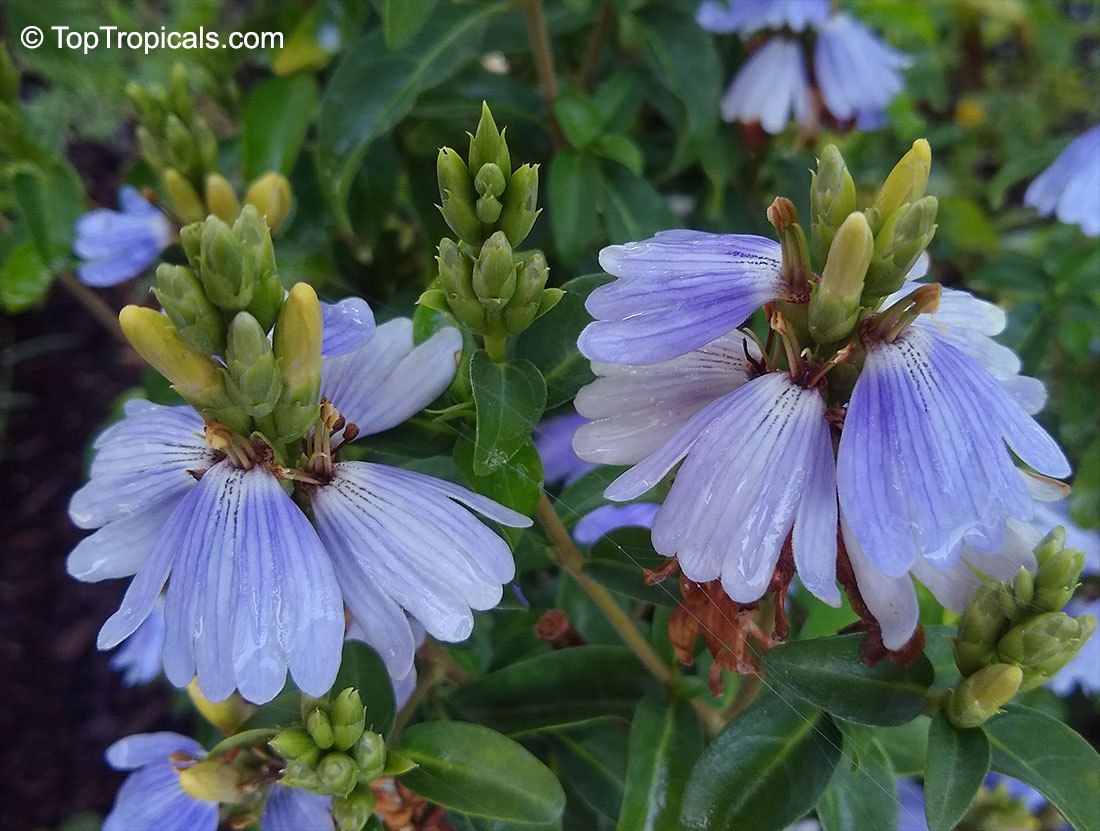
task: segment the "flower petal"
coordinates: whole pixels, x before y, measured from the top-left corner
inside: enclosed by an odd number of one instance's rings
[[[660,505],[655,503],[639,502],[623,505],[603,505],[593,510],[581,518],[574,527],[573,536],[579,545],[590,546],[606,535],[618,529],[629,527],[651,528]]]
[[[276,782],[271,786],[260,820],[260,831],[333,831],[334,827],[332,812],[332,797],[318,795],[299,788],[291,788]]]
[[[163,603],[158,602],[153,611],[131,636],[126,639],[110,661],[110,665],[113,669],[122,673],[124,686],[133,686],[148,683],[157,677],[163,670],[163,662],[162,658],[166,627],[163,612]]]
[[[116,770],[133,770],[160,761],[166,761],[170,755],[181,751],[194,758],[204,758],[206,754],[202,746],[195,739],[173,732],[157,732],[130,735],[113,743],[106,751],[106,759],[109,765]]]
[[[792,118],[801,125],[808,126],[812,117],[809,84],[801,43],[787,37],[778,36],[770,39],[748,59],[739,71],[720,103],[722,119],[726,121],[759,122],[766,133],[777,134],[784,130]]]
[[[375,335],[367,345],[355,351],[326,358],[323,364],[321,390],[345,418],[359,427],[361,436],[378,433],[400,424],[432,402],[450,385],[457,368],[456,356],[462,351],[462,335],[456,328],[442,329],[422,344],[413,347],[412,321],[403,318],[390,321],[378,327]]]
[[[359,349],[366,345],[374,335],[376,330],[373,313],[366,301],[355,297],[350,297],[335,303],[321,302],[322,320],[322,356],[334,356],[343,354]]]
[[[587,421],[584,417],[576,413],[568,413],[543,419],[536,428],[533,437],[542,462],[545,483],[550,486],[561,482],[567,485],[575,481],[596,466],[592,463],[586,462],[577,456],[572,445],[574,435],[579,427]]]
[[[915,589],[909,576],[905,574],[896,577],[890,576],[879,570],[865,554],[858,538],[847,521],[843,503],[840,505],[840,524],[845,547],[863,600],[880,625],[883,642],[887,649],[894,650],[902,648],[912,636],[916,629],[919,611]]]
[[[109,523],[81,541],[68,556],[65,569],[72,577],[85,582],[94,582],[107,579],[134,575],[149,557],[169,517],[181,499],[169,496],[139,512]]]
[[[911,59],[889,46],[867,27],[844,13],[838,13],[831,16],[821,28],[815,43],[814,63],[818,86],[826,107],[838,120],[847,120],[860,114],[884,109],[903,87],[904,82],[898,70],[911,65]]]
[[[103,822],[102,831],[194,831],[215,831],[218,824],[218,803],[195,800],[182,790],[178,774],[166,759],[142,768],[126,778],[119,790],[113,807]]]
[[[837,607],[841,606],[841,595],[835,579],[837,554],[836,535],[838,516],[836,488],[836,465],[828,426],[821,431],[807,451],[809,469],[804,491],[798,504],[793,529],[792,544],[796,569],[800,579],[809,591],[827,604]]]
[[[779,244],[760,236],[721,235],[692,231],[664,231],[647,240],[604,248],[600,255],[601,266],[618,279],[591,292],[585,305],[597,320],[583,331],[577,344],[584,355],[594,360],[633,365],[658,363],[699,348],[736,328],[757,308],[781,295],[785,287],[779,272],[781,258]]]

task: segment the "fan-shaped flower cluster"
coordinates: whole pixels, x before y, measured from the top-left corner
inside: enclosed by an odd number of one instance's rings
[[[829,0],[707,0],[698,9],[696,20],[704,28],[720,34],[737,33],[747,39],[761,32],[769,33],[737,73],[721,102],[722,117],[728,121],[759,122],[765,131],[776,135],[792,121],[807,128],[819,122],[819,108],[815,105],[814,88],[819,94],[824,110],[839,122],[853,122],[858,129],[878,129],[885,125],[883,110],[904,87],[901,71],[912,63],[908,56],[890,47],[866,26],[843,12],[833,11]],[[813,34],[813,49],[806,52],[804,32]]]
[[[616,280],[593,291],[586,306],[596,319],[582,334],[579,345],[599,377],[576,397],[578,412],[593,421],[579,429],[573,446],[583,460],[633,466],[606,489],[610,500],[636,499],[680,465],[669,495],[653,521],[655,550],[677,558],[685,576],[699,583],[718,579],[734,601],[752,603],[767,590],[784,545],[790,543],[799,578],[815,596],[838,605],[838,554],[846,554],[863,600],[879,623],[885,647],[900,650],[918,626],[913,576],[927,585],[949,608],[961,609],[977,581],[972,568],[1006,579],[1032,556],[1016,522],[1031,518],[1037,491],[1056,495],[1058,490],[1017,469],[1012,453],[1041,474],[1060,477],[1070,473],[1064,454],[1029,415],[1043,404],[1040,382],[1020,376],[1018,359],[989,338],[1005,325],[1001,310],[964,292],[943,289],[938,311],[930,304],[886,335],[870,316],[847,348],[822,358],[792,349],[783,368],[752,337],[735,329],[759,306],[803,303],[784,279],[781,244],[761,237],[670,230],[647,240],[603,249],[599,262]],[[849,359],[844,369],[862,364],[853,384],[834,368]],[[784,340],[782,315],[773,318],[773,334]]]
[[[492,608],[515,569],[508,546],[465,508],[507,525],[527,526],[530,520],[460,486],[415,472],[379,464],[332,460],[335,443],[393,428],[436,398],[451,383],[462,341],[457,329],[445,329],[414,346],[411,321],[399,318],[375,328],[369,308],[360,301],[347,301],[325,311],[325,355],[322,370],[323,419],[304,443],[306,452],[300,470],[281,467],[264,444],[234,442],[188,407],[166,407],[139,400],[126,403],[124,418],[97,438],[90,482],[73,496],[69,515],[79,527],[100,529],[79,544],[68,560],[69,573],[85,581],[134,575],[118,612],[103,625],[98,643],[105,650],[131,636],[153,612],[164,588],[164,670],[171,683],[184,687],[196,674],[204,696],[217,702],[237,689],[252,702],[265,703],[281,690],[288,669],[301,690],[320,696],[332,684],[339,664],[347,607],[358,635],[378,651],[394,679],[410,675],[415,644],[412,616],[434,637],[455,642],[470,635],[473,609]]]

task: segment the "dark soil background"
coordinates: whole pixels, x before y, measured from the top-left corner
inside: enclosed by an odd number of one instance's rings
[[[169,727],[170,694],[162,684],[128,689],[108,664],[110,656],[95,650],[95,636],[102,623],[117,608],[126,580],[83,585],[65,573],[65,556],[85,533],[72,526],[66,513],[69,497],[85,478],[85,451],[118,394],[139,381],[140,364],[58,284],[43,309],[0,320],[0,530],[0,807],[0,827],[6,831],[54,828],[77,811],[108,812],[122,776],[108,768],[102,755],[109,744],[124,735]],[[125,289],[117,296],[101,294],[114,309],[125,303]]]

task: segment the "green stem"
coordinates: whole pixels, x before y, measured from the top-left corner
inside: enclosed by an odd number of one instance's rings
[[[554,106],[558,93],[558,84],[552,49],[543,9],[543,0],[524,0],[529,39],[532,49],[536,72],[548,111],[549,131],[552,145],[556,150],[565,147],[566,141],[554,114]]]
[[[577,85],[580,90],[585,91],[590,87],[599,67],[600,58],[615,22],[616,16],[613,0],[604,0],[586,46],[580,69],[577,78]]]
[[[558,516],[547,495],[543,493],[536,509],[536,515],[552,544],[556,562],[577,582],[654,678],[668,689],[673,685],[675,678],[672,671],[637,628],[633,621],[604,586],[584,573],[585,560]],[[692,699],[692,704],[705,728],[713,735],[723,726],[718,711],[697,699]]]
[[[491,334],[486,333],[483,336],[484,347],[491,360],[497,363],[504,363],[507,359],[507,353],[506,349],[507,335]]]

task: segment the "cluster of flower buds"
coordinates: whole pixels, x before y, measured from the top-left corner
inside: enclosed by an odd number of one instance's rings
[[[174,216],[182,223],[199,222],[210,213],[231,224],[241,212],[241,201],[230,182],[219,172],[217,140],[208,122],[197,113],[186,70],[181,63],[173,68],[168,89],[160,86],[143,87],[132,82],[126,91],[139,116],[137,138],[141,155],[160,176]],[[273,230],[278,228],[290,211],[292,200],[290,184],[283,174],[268,172],[256,178],[245,191],[244,202],[255,206]]]
[[[334,797],[333,816],[339,831],[359,831],[369,819],[374,809],[375,796],[370,783],[387,772],[388,751],[381,735],[366,728],[366,709],[357,690],[348,687],[332,700],[302,697],[302,723],[284,729],[269,742],[270,747],[285,760],[282,784]]]
[[[925,196],[931,161],[929,142],[919,138],[891,171],[870,208],[857,212],[855,184],[840,153],[832,144],[824,149],[811,182],[811,238],[815,261],[824,265],[819,283],[814,284],[808,310],[810,336],[819,344],[833,344],[851,334],[865,309],[874,309],[882,298],[901,288],[908,273],[935,234],[938,203],[934,196]]]
[[[315,291],[301,282],[285,296],[277,271],[269,229],[255,206],[246,205],[232,226],[212,215],[181,230],[181,239],[191,267],[163,264],[158,267],[155,292],[167,316],[148,308],[128,306],[119,315],[123,330],[136,350],[175,386],[180,395],[210,420],[220,421],[242,437],[259,430],[275,448],[295,442],[309,431],[317,419],[321,358],[321,310]]]
[[[533,320],[553,307],[563,294],[557,289],[545,289],[549,268],[541,251],[519,252],[515,250],[528,235],[538,215],[538,166],[526,164],[513,170],[504,133],[498,129],[487,105],[483,105],[482,117],[471,140],[467,163],[454,149],[443,147],[436,162],[442,214],[459,241],[445,238],[439,243],[439,281],[421,296],[420,303],[430,308],[449,311],[472,331],[498,340],[525,330]]]
[[[1048,681],[1077,654],[1096,626],[1096,620],[1086,615],[1072,617],[1061,611],[1076,589],[1084,563],[1083,551],[1065,547],[1065,530],[1058,526],[1034,549],[1039,568],[1034,575],[1022,566],[1011,584],[990,581],[982,585],[962,616],[955,643],[955,662],[964,679],[948,693],[944,711],[959,728],[981,724],[1019,691],[1028,691]]]

